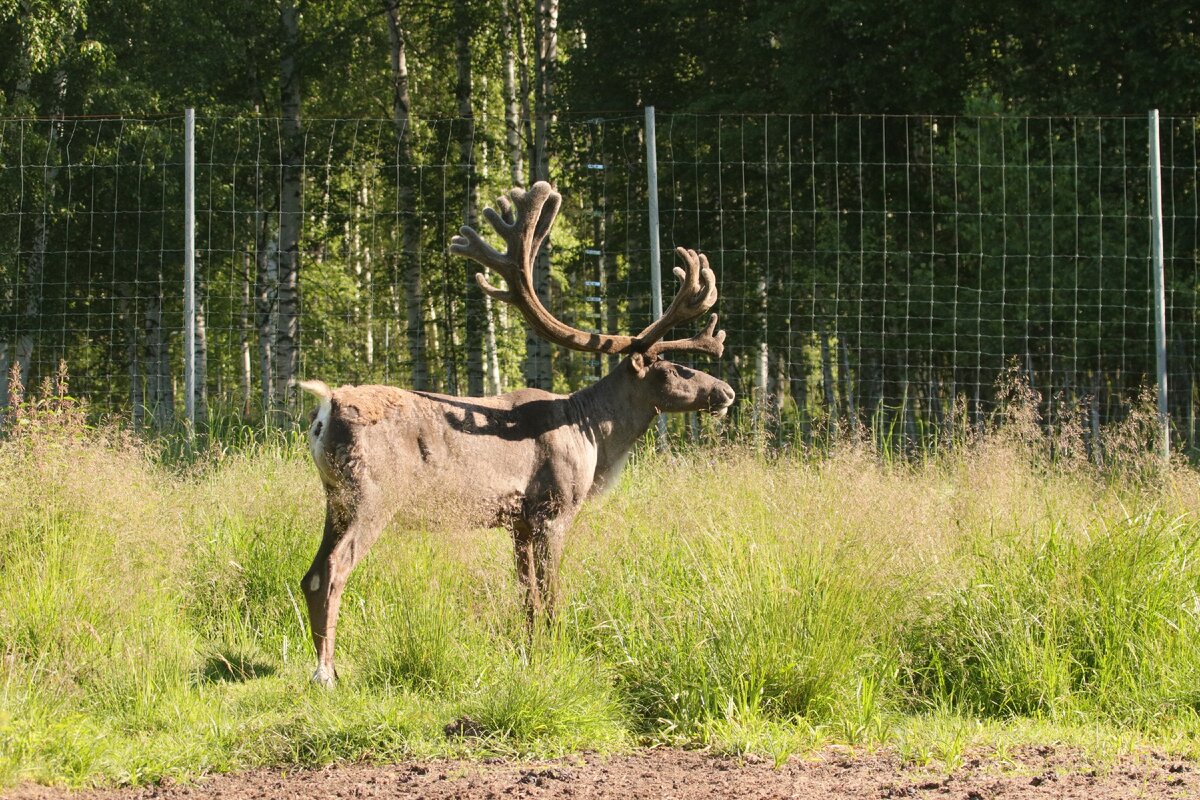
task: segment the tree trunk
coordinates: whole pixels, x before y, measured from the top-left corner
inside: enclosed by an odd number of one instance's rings
[[[23,312],[25,332],[17,335],[14,354],[10,354],[11,342],[0,341],[0,415],[9,403],[9,383],[14,357],[22,379],[28,381],[34,346],[33,332],[40,325],[42,280],[47,250],[48,214],[52,204],[58,175],[57,144],[60,123],[51,120],[47,148],[48,157],[43,175],[45,189],[44,208],[48,210],[36,222],[34,248],[26,264],[26,278],[29,283],[28,294]],[[19,38],[13,59],[12,88],[7,97],[8,115],[12,117],[27,116],[33,111],[29,99],[33,78],[33,49],[40,45],[34,42],[32,18],[38,13],[29,3],[21,3],[16,28]],[[55,99],[52,116],[63,115],[67,81],[66,71],[59,69],[54,75]],[[64,39],[72,39],[75,31],[60,31]]]
[[[952,413],[946,414],[942,403],[941,380],[939,372],[935,369],[930,369],[926,386],[926,422],[923,433],[926,447],[930,447],[935,444],[944,445],[950,438],[942,439],[940,435],[947,427],[945,416],[952,416]]]
[[[530,162],[529,166],[531,173],[535,171],[535,148],[531,97],[532,91],[529,73],[529,58],[526,40],[526,29],[522,12],[522,0],[511,0],[514,11],[513,23],[516,33],[518,84],[519,88],[519,119],[524,135],[525,145],[528,150],[527,155]]]
[[[460,351],[460,343],[458,337],[458,328],[455,316],[457,303],[451,286],[447,285],[443,294],[445,313],[442,324],[442,339],[444,344],[440,351],[439,362],[443,364],[445,372],[445,392],[454,395],[462,394],[459,380],[457,355]],[[447,283],[449,283],[450,270],[446,270]]]
[[[841,375],[845,395],[846,413],[848,420],[852,422],[857,421],[857,412],[856,391],[850,367],[849,354],[849,347],[845,336],[839,336],[838,346],[840,351]]]
[[[423,316],[427,323],[426,340],[428,344],[428,357],[431,363],[440,363],[442,354],[442,341],[439,335],[439,326],[440,322],[437,311],[436,305],[432,298],[426,298]],[[432,391],[442,391],[438,381],[437,371],[433,371],[427,376],[428,388]]]
[[[761,425],[768,420],[770,413],[770,403],[769,370],[770,356],[768,338],[768,308],[767,285],[765,276],[760,276],[756,286],[758,308],[756,353],[755,370],[755,407],[757,420]]]
[[[303,173],[303,131],[301,125],[301,87],[296,55],[300,47],[299,34],[299,15],[293,0],[282,0],[280,7],[282,42],[280,64],[282,122],[279,245],[279,281],[277,297],[274,354],[274,374],[272,410],[277,422],[285,421],[295,391],[294,382],[298,370],[299,308],[298,284],[302,214],[301,201]]]
[[[829,336],[823,324],[819,329],[820,343],[820,353],[823,389],[827,414],[830,420],[836,419],[838,415],[836,386],[834,382],[832,359],[830,349]]]
[[[724,359],[724,379],[733,389],[737,397],[744,397],[746,393],[745,385],[742,379],[742,357],[739,353],[731,356],[727,353]],[[741,414],[740,415],[741,404],[735,403],[729,410],[729,423],[732,429],[736,430],[740,422]]]
[[[601,299],[598,311],[597,327],[612,332],[620,330],[618,318],[618,302],[608,294],[608,286],[617,284],[615,259],[607,258],[607,246],[608,215],[604,193],[593,187],[593,234],[594,246],[599,252],[596,274],[596,279],[598,283],[597,294]],[[598,357],[598,377],[616,367],[621,357],[610,353],[606,358]]]
[[[383,377],[385,383],[391,383],[391,370],[393,362],[392,346],[393,336],[393,323],[395,327],[395,341],[399,341],[404,331],[404,325],[401,321],[404,314],[404,306],[400,290],[396,283],[397,270],[395,264],[395,254],[387,258],[387,300],[390,311],[389,319],[383,327],[384,335],[384,364]]]
[[[410,116],[411,100],[409,93],[405,36],[400,24],[397,0],[384,0],[391,42],[391,66],[393,97],[393,123],[398,146],[396,155],[398,172],[397,203],[401,220],[401,244],[402,256],[399,268],[402,272],[405,298],[406,334],[410,363],[412,388],[419,390],[430,389],[423,315],[424,299],[419,251],[420,234],[414,207],[415,192],[412,182],[415,175]]]
[[[860,374],[865,377],[870,375],[872,380],[859,382],[865,389],[860,406],[863,422],[870,432],[872,440],[877,446],[880,442],[880,433],[882,429],[882,411],[886,389],[885,377],[886,367],[884,360],[874,360],[884,358],[884,353],[877,353],[872,360],[869,371],[865,362],[860,361]]]
[[[808,375],[804,365],[796,356],[796,352],[803,352],[800,344],[802,337],[789,320],[788,338],[787,342],[788,352],[787,364],[788,372],[788,389],[799,418],[802,431],[807,431],[810,413],[808,408],[807,387]]]
[[[457,36],[456,56],[457,74],[456,94],[460,121],[458,125],[460,157],[465,183],[465,225],[478,229],[479,188],[476,181],[474,145],[475,135],[475,120],[472,105],[471,39],[470,32],[473,28],[466,0],[456,0],[455,9]],[[479,265],[464,258],[466,289],[464,300],[468,395],[479,396],[484,393],[484,336],[486,324],[485,318],[484,294],[473,279]]]
[[[4,415],[9,406],[9,378],[11,370],[9,347],[8,342],[0,342],[0,425],[3,421]]]
[[[250,252],[244,252],[242,260],[241,293],[239,320],[239,361],[241,408],[241,413],[244,418],[250,414],[252,401],[251,319],[252,296],[251,281],[251,270],[254,262]]]
[[[144,334],[143,339],[144,363],[147,371],[146,378],[145,402],[148,414],[156,430],[165,430],[174,421],[174,396],[170,352],[162,322],[162,315],[164,299],[162,277],[160,272],[157,292],[149,299],[143,319]]]
[[[35,343],[35,334],[40,326],[42,309],[44,269],[48,247],[49,229],[54,206],[59,168],[57,154],[61,123],[53,119],[50,123],[46,147],[47,157],[43,172],[43,214],[36,216],[33,249],[26,263],[25,280],[27,287],[22,329],[16,341],[16,362],[19,367],[22,386],[30,386],[32,360]],[[56,117],[62,114],[66,91],[66,73],[60,70],[55,75],[56,98],[53,113]]]
[[[494,310],[490,295],[484,295],[486,326],[486,352],[488,372],[490,386],[488,391],[493,394],[500,394],[504,392],[498,356],[498,350]]]
[[[1188,432],[1187,445],[1190,450],[1196,448],[1196,428],[1197,424],[1196,409],[1196,375],[1192,371],[1189,375],[1188,388],[1189,386],[1187,406]]]
[[[16,343],[16,360],[22,385],[28,387],[30,383],[30,375],[36,332],[40,326],[43,279],[48,240],[49,225],[47,212],[36,217],[33,248],[26,263],[25,280],[27,287],[21,327]],[[52,205],[58,169],[57,164],[46,168],[43,173],[46,196],[45,202],[47,209]],[[50,139],[50,147],[54,145],[57,135],[52,132]],[[58,123],[51,122],[51,131],[57,130]]]
[[[320,204],[321,212],[315,231],[311,233],[310,237],[314,245],[311,249],[311,262],[318,267],[323,266],[331,237],[330,224],[330,211],[334,173],[333,166],[335,162],[335,138],[331,136],[328,141],[325,161]]]
[[[514,186],[524,186],[523,151],[521,145],[519,129],[521,117],[517,93],[516,49],[514,45],[514,29],[520,30],[519,0],[504,0],[503,27],[502,35],[504,43],[504,81],[503,85],[505,112],[506,145],[509,157],[511,181]],[[526,93],[528,87],[522,87]]]
[[[364,329],[363,336],[364,359],[369,375],[373,372],[375,350],[374,333],[374,293],[373,254],[369,243],[363,244],[356,225],[355,240],[360,249],[358,256],[359,272],[359,284],[362,298],[361,302],[362,324]],[[364,210],[369,209],[370,199],[369,187],[365,178],[360,191],[360,208]]]
[[[774,442],[779,445],[782,441],[784,428],[783,424],[788,382],[786,355],[777,352],[772,359],[773,368],[770,382],[771,402],[771,422]]]
[[[909,381],[905,381],[903,396],[903,406],[905,439],[902,444],[905,452],[910,451],[918,445],[918,438],[916,422],[920,414],[918,392],[914,391],[910,392]]]
[[[31,20],[18,20],[17,29],[20,38],[14,59],[14,76],[13,89],[8,98],[8,116],[15,116],[28,111],[26,106],[32,85],[32,57],[31,48],[33,44],[31,35],[35,26],[30,24]],[[33,17],[33,9],[24,4],[21,10]]]
[[[208,416],[207,397],[207,357],[208,353],[206,327],[206,301],[204,287],[200,285],[197,292],[195,314],[194,362],[195,365],[194,410],[197,429],[204,430],[207,425]]]
[[[549,129],[554,120],[553,114],[557,50],[558,0],[538,0],[538,15],[537,36],[538,54],[535,93],[535,114],[533,180],[549,180]],[[552,389],[552,352],[550,344],[534,334],[527,328],[526,380],[529,386],[548,390]],[[551,243],[547,238],[535,261],[533,280],[537,296],[546,308],[552,308],[550,277]]]
[[[278,250],[277,235],[267,236],[267,215],[263,214],[259,232],[259,241],[255,282],[255,312],[258,337],[259,361],[262,386],[262,407],[264,418],[268,420],[274,391],[274,378],[272,366],[274,362],[274,342],[276,294],[278,279],[278,265],[276,257]]]

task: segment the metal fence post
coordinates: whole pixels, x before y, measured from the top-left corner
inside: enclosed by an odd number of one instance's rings
[[[195,192],[194,187],[195,157],[195,114],[193,108],[186,108],[184,117],[185,139],[184,170],[184,357],[185,383],[185,415],[189,433],[195,430],[195,393],[196,383],[195,360]]]
[[[645,132],[648,190],[648,214],[650,245],[650,273],[652,318],[657,319],[662,316],[663,308],[661,273],[661,259],[656,145],[655,110],[653,105],[646,105],[645,110]],[[666,445],[666,414],[659,414],[657,421],[658,440],[660,448]]]
[[[1159,113],[1156,109],[1149,112],[1149,141],[1151,208],[1152,269],[1154,278],[1155,327],[1158,413],[1161,430],[1161,448],[1164,461],[1170,458],[1170,435],[1167,398],[1167,370],[1165,284],[1165,266],[1163,228],[1159,119]]]

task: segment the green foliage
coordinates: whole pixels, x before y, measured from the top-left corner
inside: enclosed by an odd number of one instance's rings
[[[474,186],[489,200],[509,185],[501,70],[507,48],[500,3],[426,8],[403,3],[413,103],[405,161],[392,125],[391,41],[382,14],[347,3],[306,4],[298,48],[287,53],[270,4],[99,1],[0,3],[0,103],[0,335],[1,361],[32,331],[31,379],[48,387],[30,398],[10,379],[0,451],[0,781],[135,782],[262,764],[313,764],[420,753],[552,753],[664,741],[782,757],[817,742],[894,743],[913,759],[953,762],[972,739],[1145,739],[1198,749],[1197,478],[1145,456],[1151,416],[1129,405],[1150,356],[1144,259],[1143,113],[1151,107],[1190,113],[1198,100],[1196,14],[1185,4],[1046,3],[1014,12],[983,3],[565,3],[552,177],[568,197],[556,238],[554,310],[572,323],[639,330],[649,318],[640,104],[658,105],[666,240],[708,248],[721,280],[730,379],[747,398],[761,344],[788,362],[730,429],[754,453],[784,441],[821,460],[698,450],[678,460],[642,456],[618,490],[579,519],[568,556],[563,619],[526,648],[503,536],[393,531],[356,573],[346,598],[339,649],[344,680],[332,694],[307,687],[312,650],[297,585],[320,531],[320,489],[291,426],[264,428],[264,387],[240,388],[242,349],[270,343],[270,316],[252,300],[278,238],[280,57],[296,57],[304,89],[303,373],[335,380],[406,382],[413,365],[366,343],[403,341],[403,279],[419,269],[426,294],[420,310],[436,390],[462,390],[468,272],[444,252]],[[199,106],[200,298],[209,322],[209,415],[193,431],[176,429],[181,231],[180,108]],[[1173,298],[1172,330],[1195,325],[1195,166],[1169,172]],[[1014,352],[1031,382],[1023,425],[992,433],[965,385],[987,388]],[[456,162],[455,42],[464,19],[472,25],[476,171]],[[68,353],[95,409],[112,409],[164,434],[146,447],[92,421],[58,375],[56,348]],[[518,386],[525,334],[516,315],[493,311],[506,386]],[[572,277],[600,269],[584,248],[600,241],[611,312],[601,325]],[[1126,420],[1082,440],[1080,398],[1091,393]],[[1196,120],[1177,118],[1165,127],[1165,152],[1195,162]],[[561,356],[558,388],[577,388],[601,366]],[[515,9],[533,71],[535,9],[524,0]],[[674,438],[721,439],[725,431],[675,420]],[[401,252],[405,221],[420,226],[416,256]],[[1172,396],[1177,420],[1195,408],[1194,388]],[[1179,364],[1194,361],[1186,335],[1178,338]]]
[[[946,703],[973,715],[1043,717],[1061,721],[1083,713],[1122,725],[1159,726],[1181,718],[1191,722],[1197,710],[1194,672],[1200,665],[1196,600],[1200,579],[1194,563],[1200,532],[1193,519],[1165,519],[1160,512],[1148,511],[1137,517],[1103,522],[1076,533],[1059,528],[1003,533],[981,546],[973,573],[962,584],[931,593],[925,600],[924,621],[908,633],[915,698],[937,705]]]
[[[1054,2],[1018,12],[988,4],[594,2],[564,3],[551,141],[553,179],[569,198],[556,232],[552,311],[581,327],[641,330],[649,316],[641,104],[658,106],[663,239],[708,249],[720,279],[731,380],[748,397],[761,344],[769,348],[778,427],[799,437],[846,416],[904,442],[936,440],[961,401],[977,426],[1005,360],[1018,355],[1047,403],[1095,398],[1103,418],[1118,418],[1152,366],[1147,271],[1130,267],[1148,251],[1147,226],[1129,223],[1147,209],[1141,142],[1148,107],[1181,114],[1197,107],[1197,20],[1186,4],[1155,2],[1149,8]],[[33,334],[33,381],[65,354],[91,401],[156,429],[168,428],[183,399],[169,389],[181,354],[180,108],[198,107],[199,295],[208,323],[206,392],[256,425],[269,407],[259,359],[272,342],[271,258],[278,242],[280,165],[299,155],[282,153],[280,59],[295,58],[303,88],[302,372],[341,381],[406,383],[414,372],[404,345],[416,329],[425,336],[432,390],[464,392],[478,295],[467,267],[444,252],[475,190],[485,204],[509,186],[513,162],[505,137],[504,62],[525,45],[517,76],[536,74],[536,12],[531,0],[499,4],[465,0],[431,9],[401,1],[411,101],[407,128],[394,129],[391,37],[382,10],[346,3],[306,4],[295,52],[279,34],[278,7],[251,3],[97,2],[0,4],[0,26],[19,46],[0,56],[0,159],[15,167],[0,174],[0,356],[11,358],[21,333]],[[1168,119],[1163,140],[1168,173],[1171,320],[1173,411],[1178,420],[1194,417],[1194,293],[1195,120]],[[504,388],[521,386],[525,331],[516,315],[492,310]],[[559,354],[557,388],[578,389],[602,367],[581,356]],[[465,32],[472,70],[471,117],[456,116],[458,38]],[[408,330],[403,295],[406,276],[421,274],[420,325]],[[597,321],[582,281],[602,278],[611,312]],[[473,168],[457,151],[469,123]],[[604,276],[585,250],[598,244],[605,253]],[[406,224],[418,225],[420,241],[404,244]],[[529,141],[520,141],[516,161],[527,167]],[[243,347],[253,351],[248,388]]]
[[[911,760],[952,764],[970,746],[1056,739],[1111,753],[1138,741],[1191,753],[1199,736],[1197,618],[1200,481],[1192,470],[1126,471],[1117,483],[1082,459],[1048,461],[1015,416],[1009,427],[920,465],[884,463],[871,450],[842,443],[819,459],[765,458],[732,448],[670,457],[640,452],[618,488],[580,515],[568,545],[561,617],[527,644],[508,542],[500,531],[438,533],[392,527],[351,579],[339,628],[340,685],[330,693],[309,685],[313,656],[298,582],[317,543],[322,511],[319,484],[303,453],[287,448],[214,449],[167,466],[111,434],[67,424],[19,430],[0,445],[0,781],[145,782],[215,770],[441,754],[551,755],[662,742],[783,758],[822,743],[895,744]]]
[[[874,654],[880,632],[854,609],[887,605],[887,598],[872,597],[873,587],[860,585],[857,574],[841,561],[845,554],[795,551],[796,542],[775,541],[769,526],[740,526],[736,529],[684,533],[669,526],[625,547],[615,559],[606,558],[586,573],[586,582],[576,590],[589,599],[572,625],[593,631],[594,646],[617,667],[617,678],[642,723],[658,734],[686,741],[702,733],[712,719],[754,714],[776,719],[806,718],[815,725],[841,716]]]

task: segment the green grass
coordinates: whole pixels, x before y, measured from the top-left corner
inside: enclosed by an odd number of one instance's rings
[[[551,755],[664,743],[762,754],[777,761],[827,742],[896,747],[907,760],[951,766],[973,745],[1005,750],[1023,742],[1069,742],[1101,756],[1147,744],[1192,757],[1200,751],[1200,479],[1190,467],[1157,468],[1131,458],[1101,472],[1080,459],[1050,463],[1003,431],[907,466],[848,444],[818,458],[766,457],[738,448],[636,458],[616,490],[585,509],[568,540],[561,619],[527,648],[509,544],[501,531],[425,532],[393,527],[350,580],[339,630],[340,685],[330,693],[307,683],[314,662],[298,583],[317,545],[323,514],[321,491],[308,457],[286,436],[191,457],[183,468],[109,434],[56,430],[26,432],[0,442],[0,785],[29,780],[68,784],[139,783],[236,768],[431,755]]]

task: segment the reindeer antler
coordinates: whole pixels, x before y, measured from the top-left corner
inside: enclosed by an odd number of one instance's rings
[[[491,296],[514,305],[538,334],[547,341],[580,351],[618,354],[640,352],[654,355],[668,351],[705,353],[718,357],[723,353],[724,331],[716,331],[717,315],[713,314],[704,331],[688,339],[662,341],[662,337],[674,326],[701,316],[713,306],[718,294],[714,275],[704,255],[684,248],[676,248],[687,267],[672,270],[681,281],[679,290],[664,314],[636,336],[586,332],[569,326],[554,317],[542,304],[533,285],[533,263],[561,206],[561,195],[546,182],[540,180],[527,191],[516,188],[498,199],[501,214],[488,207],[483,216],[508,246],[503,254],[485,242],[478,232],[464,225],[450,243],[450,253],[467,257],[499,273],[505,279],[506,289],[497,288],[480,272],[475,277],[482,290]]]
[[[704,253],[677,246],[676,251],[688,268],[674,267],[673,272],[680,281],[680,287],[675,297],[662,316],[641,332],[636,339],[642,342],[649,342],[646,352],[650,354],[672,351],[702,352],[718,357],[723,354],[724,331],[716,331],[717,315],[713,314],[707,327],[702,333],[685,340],[661,341],[662,337],[673,327],[700,317],[715,305],[718,294],[715,276]]]

